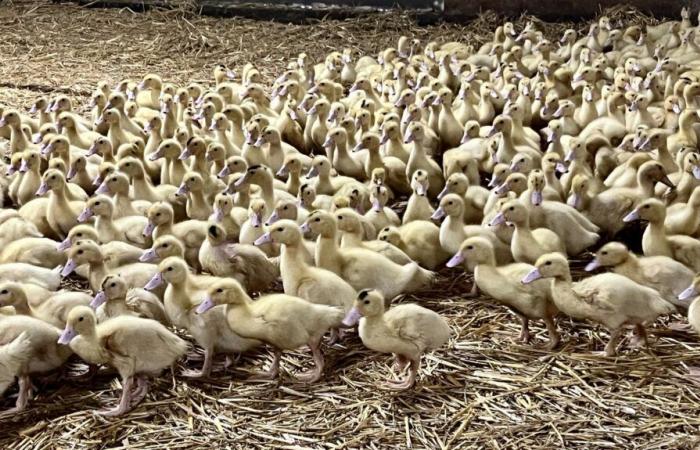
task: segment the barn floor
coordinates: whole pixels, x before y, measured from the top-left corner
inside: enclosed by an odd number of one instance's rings
[[[355,336],[326,350],[327,366],[324,379],[311,387],[293,382],[287,372],[280,383],[242,382],[249,372],[270,361],[268,353],[243,358],[232,371],[224,373],[221,367],[212,380],[194,381],[165,375],[155,382],[151,394],[131,415],[108,421],[90,412],[113,404],[120,392],[112,374],[102,374],[89,383],[70,378],[37,382],[40,389],[27,412],[0,418],[0,449],[185,448],[431,448],[693,448],[698,442],[700,395],[687,376],[687,367],[700,362],[700,341],[689,331],[669,329],[668,323],[683,320],[679,315],[650,328],[652,350],[623,349],[618,359],[600,356],[607,337],[606,331],[560,317],[564,343],[554,353],[543,349],[546,337],[542,324],[534,324],[532,346],[518,343],[519,324],[506,309],[489,304],[488,298],[462,299],[472,280],[458,272],[444,271],[435,290],[403,301],[416,301],[447,316],[454,334],[448,347],[425,358],[418,386],[405,394],[378,390],[378,382],[390,371],[388,357],[367,351]],[[401,34],[412,34],[422,39],[463,40],[478,44],[489,38],[498,18],[486,15],[466,26],[446,25],[418,28],[407,17],[396,15],[305,25],[286,25],[248,20],[204,18],[177,12],[134,13],[127,10],[91,10],[69,5],[17,2],[0,6],[0,103],[24,109],[37,95],[67,92],[82,102],[98,80],[114,82],[125,77],[138,78],[152,71],[171,81],[210,80],[213,65],[222,62],[235,68],[252,61],[269,79],[302,50],[318,60],[328,52],[350,46],[372,54],[396,42]],[[284,356],[283,367],[295,373],[311,361],[308,354],[301,352]],[[546,24],[545,31],[554,36],[572,24]],[[612,18],[650,20],[619,9]],[[12,407],[15,398],[0,399],[0,411]]]

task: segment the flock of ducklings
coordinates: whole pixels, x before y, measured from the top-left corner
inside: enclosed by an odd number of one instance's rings
[[[309,383],[320,379],[325,365],[321,345],[328,332],[330,346],[355,326],[368,349],[394,354],[397,370],[408,374],[386,386],[401,390],[414,385],[423,353],[444,346],[451,334],[446,321],[434,312],[416,304],[391,305],[392,298],[430,287],[438,268],[460,266],[475,275],[471,291],[508,307],[522,320],[521,340],[529,342],[529,320],[544,321],[552,350],[561,340],[554,317],[559,313],[601,324],[611,332],[605,353],[614,356],[625,326],[634,326],[634,341],[646,344],[645,326],[660,316],[688,309],[690,325],[700,328],[700,312],[693,302],[700,290],[700,162],[698,150],[700,75],[700,48],[686,10],[681,19],[650,27],[617,28],[602,16],[584,37],[566,30],[558,48],[530,23],[519,33],[507,22],[478,50],[459,42],[423,44],[405,37],[376,57],[358,55],[353,51],[333,52],[316,65],[303,53],[266,90],[255,67],[247,64],[238,76],[221,64],[214,69],[215,84],[176,86],[148,73],[138,84],[126,79],[113,88],[102,82],[93,93],[90,118],[78,115],[69,97],[38,98],[28,114],[4,108],[0,125],[6,159],[0,180],[1,204],[13,205],[0,213],[0,394],[19,379],[16,411],[26,407],[33,387],[29,377],[61,369],[73,353],[89,364],[91,373],[103,365],[115,367],[124,385],[118,405],[104,414],[122,415],[148,393],[148,377],[174,365],[189,345],[170,330],[183,328],[205,353],[202,369],[186,376],[208,377],[216,354],[235,355],[269,345],[275,354],[271,367],[256,378],[277,378],[282,351],[309,346],[314,368],[296,377]],[[598,249],[587,270],[604,267],[610,270],[573,283],[567,258]],[[615,239],[629,221],[647,221],[638,256]],[[94,295],[60,289],[62,277],[72,274],[86,279]],[[285,293],[264,294],[279,277]],[[402,216],[388,206],[408,197]]]

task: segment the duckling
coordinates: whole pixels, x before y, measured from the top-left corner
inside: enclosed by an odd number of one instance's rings
[[[307,252],[303,242],[302,232],[296,223],[288,220],[280,220],[256,241],[256,245],[269,242],[281,245],[280,271],[285,294],[302,298],[312,303],[338,307],[348,312],[357,293],[354,288],[334,272],[318,267],[313,266],[306,256]]]
[[[449,341],[451,332],[446,320],[435,312],[414,304],[400,304],[385,311],[385,300],[381,292],[371,289],[365,289],[359,293],[352,309],[342,322],[349,327],[360,321],[358,331],[364,345],[373,350],[385,353],[393,353],[400,371],[409,365],[409,374],[403,381],[388,381],[385,386],[391,389],[402,390],[412,387],[415,383],[420,366],[420,360],[423,353],[438,349]]]
[[[548,349],[553,350],[558,344],[561,339],[553,318],[558,312],[551,299],[550,284],[544,280],[536,281],[525,285],[519,281],[533,269],[532,265],[524,263],[513,263],[497,267],[493,246],[490,241],[481,237],[467,238],[460,246],[460,250],[447,262],[448,267],[455,267],[466,262],[466,267],[474,273],[474,283],[471,294],[476,294],[478,289],[509,308],[517,314],[522,322],[520,338],[525,343],[530,342],[529,320],[540,319],[544,321],[549,335]]]
[[[122,380],[122,395],[117,408],[99,413],[106,416],[118,416],[127,412],[146,397],[148,390],[147,376],[159,374],[162,370],[172,365],[186,353],[188,344],[154,320],[125,316],[120,316],[100,324],[91,308],[87,307],[77,307],[71,311],[65,328],[58,342],[65,345],[69,345],[71,349],[88,363],[96,365],[109,365],[117,369]]]
[[[107,267],[116,267],[135,262],[137,262],[142,252],[142,249],[121,241],[102,242],[99,238],[98,232],[92,225],[84,224],[79,224],[71,229],[66,238],[55,246],[58,252],[63,252],[65,257],[65,252],[70,249],[75,242],[85,239],[94,241],[101,244],[100,248],[103,254],[104,262]],[[83,271],[81,267],[77,267],[76,271],[80,276],[84,276],[87,272]]]
[[[666,256],[646,256],[640,257],[631,252],[624,244],[617,242],[611,242],[606,244],[597,251],[593,260],[586,265],[585,270],[590,272],[600,267],[610,267],[613,272],[625,276],[638,283],[656,290],[666,301],[680,307],[684,306],[683,302],[678,300],[678,296],[692,281],[694,273],[684,265]]]
[[[656,199],[649,199],[641,202],[627,215],[623,218],[624,222],[631,222],[637,220],[647,220],[648,225],[642,237],[642,248],[645,256],[665,256],[670,257],[684,264],[695,272],[700,272],[700,241],[691,237],[683,235],[667,235],[664,226],[666,214],[666,207],[662,202]]]
[[[545,228],[530,229],[528,209],[517,200],[513,200],[503,204],[500,209],[499,213],[491,220],[490,226],[494,226],[502,224],[507,221],[513,223],[515,228],[511,242],[511,252],[515,261],[532,264],[543,254],[555,252],[566,254],[565,248],[558,235],[549,229]]]
[[[415,220],[397,228],[393,226],[387,226],[380,230],[377,237],[378,240],[387,242],[395,246],[404,252],[413,260],[423,267],[429,270],[434,270],[440,267],[449,257],[449,253],[444,251],[440,245],[439,237],[440,229],[432,222],[425,220]]]
[[[32,374],[40,374],[52,371],[62,366],[72,354],[72,350],[64,345],[58,345],[58,340],[60,333],[59,329],[38,319],[23,315],[0,315],[0,343],[6,345],[14,342],[23,335],[28,341],[26,357],[21,364],[12,364],[18,366],[16,372],[12,376],[17,375],[19,382],[19,393],[14,409],[3,412],[7,414],[24,410],[32,396],[32,384],[30,378]]]
[[[175,195],[183,196],[187,195],[187,200],[186,207],[187,215],[190,219],[199,220],[206,220],[212,214],[213,210],[211,205],[205,197],[204,188],[204,182],[201,175],[195,171],[186,173],[180,186]]]
[[[32,344],[26,333],[22,333],[13,340],[1,346],[0,347],[0,395],[4,394],[7,389],[14,384],[15,379],[21,367],[27,363],[31,355]]]
[[[369,286],[383,292],[389,300],[404,292],[412,292],[428,286],[434,278],[434,273],[428,271],[413,263],[401,266],[393,262],[384,256],[363,248],[339,248],[337,242],[337,221],[333,215],[324,211],[314,211],[302,227],[303,232],[310,230],[318,235],[316,246],[315,262],[317,266],[334,272],[345,280],[356,289],[362,289]]]
[[[152,205],[147,212],[148,223],[144,229],[143,234],[157,239],[161,236],[166,235],[172,235],[185,245],[185,258],[192,267],[198,267],[198,257],[199,249],[206,238],[206,222],[197,220],[188,220],[176,223],[174,221],[174,212],[172,207],[168,203],[160,202]]]
[[[13,240],[6,245],[1,247],[0,254],[0,263],[20,262],[50,269],[65,263],[66,257],[56,248],[57,244],[54,240],[42,237],[24,237]]]
[[[174,256],[184,259],[185,249],[182,243],[174,235],[163,235],[155,240],[151,248],[143,251],[139,256],[138,261],[143,262],[159,262],[169,257]]]
[[[341,241],[341,248],[362,248],[370,250],[382,255],[397,264],[403,265],[412,263],[412,259],[402,251],[394,246],[385,242],[376,240],[364,240],[368,233],[367,228],[368,223],[363,221],[363,217],[353,210],[349,208],[341,208],[335,211],[335,216],[337,220],[338,228],[343,234]],[[376,231],[372,228],[371,232],[373,236]]]
[[[639,284],[624,276],[613,273],[600,274],[572,283],[568,262],[565,257],[557,253],[542,255],[537,261],[534,268],[522,279],[522,283],[527,284],[542,278],[552,278],[551,284],[552,300],[560,311],[574,318],[592,320],[605,326],[610,332],[610,338],[605,348],[605,356],[615,356],[617,343],[623,331],[623,325],[634,325],[637,333],[644,343],[648,345],[644,324],[654,320],[661,315],[671,314],[675,310],[674,306],[663,299],[657,291]]]
[[[340,176],[332,176],[331,172],[332,166],[328,158],[324,156],[320,155],[313,158],[312,163],[306,178],[308,179],[315,178],[313,186],[318,195],[335,195],[345,184],[357,182],[356,180],[350,177]]]
[[[117,267],[107,267],[100,246],[94,241],[84,239],[74,242],[68,252],[68,259],[60,274],[63,278],[73,273],[78,266],[85,264],[89,264],[88,279],[91,288],[95,293],[99,290],[104,277],[111,273],[117,273],[122,276],[130,287],[139,287],[144,285],[153,275],[156,271],[156,267],[151,264],[133,263]]]
[[[121,276],[116,274],[106,276],[102,282],[101,288],[92,299],[89,306],[94,310],[100,324],[109,319],[123,315],[150,319],[155,320],[166,326],[170,325],[161,300],[151,292],[138,288],[130,288]]]
[[[462,242],[469,237],[480,236],[490,240],[494,246],[496,254],[496,258],[500,265],[513,261],[513,257],[510,249],[508,245],[500,240],[493,231],[479,225],[465,225],[462,219],[463,217],[464,203],[461,197],[456,194],[447,194],[441,200],[439,206],[435,211],[431,218],[437,220],[445,218],[440,227],[440,243],[443,250],[449,253],[453,254],[457,252]]]
[[[254,302],[235,280],[222,280],[209,288],[207,297],[196,310],[201,314],[218,305],[226,305],[226,316],[229,325],[233,331],[247,337],[261,340],[274,347],[274,356],[271,368],[267,373],[262,374],[257,378],[272,379],[277,378],[282,351],[295,349],[303,345],[308,345],[313,355],[315,368],[308,372],[295,377],[301,381],[314,382],[321,378],[324,367],[324,358],[319,346],[323,336],[329,329],[339,327],[343,318],[342,310],[329,306],[314,304],[300,298],[284,294],[274,294],[262,296]]]
[[[67,183],[64,174],[58,170],[54,169],[50,169],[45,172],[42,178],[42,183],[37,191],[37,195],[43,195],[50,190],[49,199],[46,210],[46,218],[49,225],[55,234],[61,239],[65,238],[70,229],[78,223],[77,218],[84,206],[84,202],[80,201],[69,201],[67,197]]]
[[[84,150],[88,150],[96,139],[97,139],[102,135],[96,132],[88,130],[81,130],[72,113],[64,112],[58,115],[56,123],[59,132],[65,129],[65,134],[71,146]]]
[[[114,172],[109,174],[95,191],[96,194],[112,194],[114,206],[113,217],[117,219],[130,216],[143,216],[147,209],[151,206],[150,202],[143,200],[133,200],[130,195],[130,188],[129,179],[126,174],[119,172]]]
[[[427,172],[419,169],[414,172],[411,178],[411,186],[413,190],[413,194],[409,198],[402,220],[402,224],[407,224],[417,220],[429,220],[435,210],[432,206],[427,196],[430,182]]]
[[[676,203],[667,209],[667,216],[663,224],[668,234],[683,234],[691,236],[700,237],[700,187],[696,187],[690,196],[687,203]]]
[[[0,306],[5,307],[10,306],[14,307],[16,314],[31,316],[50,324],[58,328],[65,326],[66,321],[68,314],[72,308],[81,305],[85,306],[89,304],[91,299],[89,295],[81,292],[62,291],[53,293],[42,298],[29,298],[29,291],[26,292],[22,284],[15,282],[6,282],[0,284]]]
[[[388,190],[383,186],[377,186],[371,193],[372,209],[365,214],[365,218],[374,226],[375,230],[381,229],[387,226],[400,226],[401,220],[395,212],[386,206],[389,197]]]
[[[100,240],[104,242],[115,241],[122,241],[140,248],[148,248],[151,244],[150,236],[146,236],[141,232],[148,223],[148,218],[141,216],[128,216],[114,220],[114,204],[109,197],[102,195],[97,195],[88,200],[84,209],[78,217],[78,222],[84,222],[93,217],[96,217],[94,226],[98,233]]]
[[[164,283],[168,284],[164,297],[165,310],[171,323],[175,326],[187,329],[194,338],[196,342],[205,349],[205,357],[201,371],[197,372],[186,372],[187,376],[198,378],[208,377],[212,369],[213,359],[216,353],[241,353],[257,347],[260,343],[257,339],[245,337],[237,333],[227,326],[226,311],[224,307],[216,308],[208,314],[197,313],[197,306],[205,301],[207,288],[218,283],[222,279],[215,277],[196,277],[189,272],[184,260],[177,257],[169,257],[161,261],[155,274],[144,288],[150,290],[158,288]]]
[[[227,234],[222,226],[218,224],[210,223],[207,229],[207,239],[203,242],[199,252],[199,259],[202,269],[215,276],[222,277],[230,277],[236,279],[249,293],[263,292],[275,281],[279,274],[279,270],[271,263],[263,252],[252,245],[231,243],[227,241]]]
[[[406,165],[406,177],[412,179],[413,173],[417,170],[424,170],[428,175],[429,182],[428,189],[428,194],[431,198],[435,198],[444,187],[444,180],[440,166],[426,154],[426,150],[423,141],[425,134],[425,128],[420,122],[412,122],[407,129],[405,143],[413,143],[413,147],[408,161]]]
[[[28,150],[23,153],[19,170],[19,184],[16,193],[10,198],[20,206],[24,205],[35,198],[37,190],[41,184],[42,179],[41,172],[41,165],[42,161],[39,152]]]

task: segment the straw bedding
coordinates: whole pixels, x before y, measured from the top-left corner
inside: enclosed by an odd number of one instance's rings
[[[684,320],[678,315],[649,329],[654,350],[626,349],[615,359],[599,355],[608,334],[602,329],[560,318],[564,342],[555,353],[543,349],[547,335],[541,324],[534,324],[535,339],[531,346],[516,342],[520,323],[504,308],[491,305],[486,298],[464,299],[472,278],[446,269],[432,291],[400,300],[418,302],[446,316],[454,333],[448,347],[425,357],[417,388],[404,393],[380,391],[376,384],[390,373],[389,358],[366,351],[356,336],[325,350],[328,367],[323,380],[312,386],[298,384],[285,377],[278,383],[244,382],[247,373],[270,361],[270,355],[247,356],[226,372],[220,363],[212,380],[192,381],[166,374],[157,381],[151,394],[131,415],[108,421],[89,412],[114,402],[118,394],[113,374],[102,374],[87,384],[70,377],[38,381],[39,392],[26,413],[0,418],[0,449],[182,448],[620,448],[694,448],[700,441],[696,436],[700,420],[700,398],[697,387],[686,378],[687,365],[700,364],[700,346],[694,333],[668,326],[670,322]],[[114,82],[125,77],[138,78],[150,71],[178,83],[194,80],[210,81],[212,65],[221,62],[235,68],[252,61],[269,80],[302,50],[317,61],[329,51],[351,46],[370,54],[395,43],[402,33],[425,40],[484,42],[501,18],[486,14],[470,24],[418,27],[404,15],[382,15],[337,22],[317,22],[307,25],[288,25],[247,20],[198,17],[183,10],[139,14],[124,10],[96,10],[34,2],[0,6],[0,103],[26,108],[37,95],[66,92],[81,100],[100,79]],[[622,7],[608,12],[612,19],[648,23],[654,20]],[[287,353],[282,367],[296,371],[309,361],[307,353]],[[587,24],[542,24],[543,31],[555,38],[567,27],[584,29]],[[0,410],[10,408],[15,399],[0,399]],[[202,356],[191,352],[190,363]],[[528,18],[517,20],[519,29]]]

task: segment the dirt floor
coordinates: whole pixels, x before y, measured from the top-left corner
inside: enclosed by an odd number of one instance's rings
[[[107,421],[90,411],[112,406],[120,392],[114,374],[101,374],[88,384],[74,379],[37,381],[39,390],[26,413],[0,418],[0,449],[190,448],[531,448],[692,448],[699,442],[700,402],[697,386],[687,379],[687,366],[700,363],[700,345],[694,333],[669,329],[669,323],[683,320],[679,314],[650,328],[652,350],[623,349],[617,359],[600,356],[608,335],[604,330],[560,317],[563,343],[554,353],[543,349],[547,337],[542,324],[533,324],[534,342],[527,346],[516,341],[520,326],[511,313],[484,298],[464,299],[472,279],[455,271],[443,271],[436,289],[401,301],[416,301],[447,316],[454,335],[447,347],[425,358],[418,386],[410,392],[394,393],[377,389],[382,378],[390,374],[390,359],[364,349],[356,336],[325,350],[328,366],[323,380],[311,387],[293,382],[289,375],[310,363],[310,355],[303,351],[286,355],[282,367],[288,371],[280,383],[243,382],[246,375],[272,359],[267,353],[245,357],[228,373],[221,366],[212,380],[194,381],[163,375],[142,405],[126,417]],[[68,4],[16,3],[0,6],[0,104],[24,108],[37,96],[61,91],[71,93],[82,104],[98,80],[116,81],[155,72],[176,83],[198,80],[210,82],[213,65],[222,62],[234,68],[251,61],[270,79],[302,50],[318,60],[329,51],[352,47],[371,54],[395,43],[401,34],[442,41],[459,40],[479,44],[489,38],[498,18],[488,15],[470,24],[418,27],[407,17],[395,15],[301,25],[197,17],[180,12],[133,13],[127,10],[84,9]],[[557,35],[570,24],[545,24],[545,33]],[[620,9],[613,17],[647,21],[651,20]],[[15,398],[0,399],[0,410],[11,407]],[[181,368],[199,365],[196,354]]]

